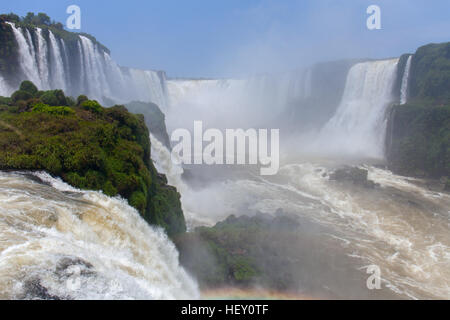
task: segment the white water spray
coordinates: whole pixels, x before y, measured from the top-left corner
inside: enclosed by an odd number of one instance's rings
[[[409,75],[411,66],[412,58],[414,56],[410,55],[408,58],[405,68],[405,71],[402,79],[401,90],[401,95],[400,104],[403,105],[407,103],[408,93],[408,89]]]
[[[38,68],[36,68],[36,60],[33,55],[34,49],[30,48],[28,43],[20,28],[17,28],[14,24],[7,22],[12,28],[16,39],[18,44],[19,52],[19,58],[21,67],[27,79],[33,81],[36,85],[41,85],[41,82],[38,71]]]
[[[61,51],[59,44],[53,33],[49,29],[49,36],[51,47],[51,56],[55,67],[53,79],[53,84],[52,84],[54,88],[58,88],[64,90],[66,90],[64,67]]]

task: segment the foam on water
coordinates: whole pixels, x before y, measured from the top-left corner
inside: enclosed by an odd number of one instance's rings
[[[0,299],[21,298],[29,299],[44,298],[83,299],[189,299],[199,297],[197,286],[179,265],[177,250],[161,229],[150,227],[140,216],[136,210],[132,208],[122,199],[108,197],[98,192],[89,192],[77,190],[43,173],[35,174],[50,185],[40,184],[20,173],[0,173]]]

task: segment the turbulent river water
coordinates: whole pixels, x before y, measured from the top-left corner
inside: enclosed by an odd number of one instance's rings
[[[339,165],[329,161],[304,162],[292,159],[282,166],[276,176],[262,177],[255,171],[246,169],[233,174],[216,172],[215,178],[190,187],[180,179],[182,170],[168,161],[169,152],[159,143],[154,143],[153,151],[161,165],[159,169],[168,174],[169,182],[178,186],[183,196],[183,207],[191,228],[200,225],[212,225],[232,214],[236,216],[262,214],[276,215],[280,213],[299,218],[302,222],[325,229],[325,233],[313,233],[311,242],[300,244],[306,248],[316,242],[325,244],[330,241],[339,242],[340,254],[337,259],[346,260],[350,273],[365,272],[369,264],[380,267],[383,288],[388,288],[378,297],[385,298],[407,298],[418,299],[439,298],[450,299],[450,195],[429,189],[424,181],[395,175],[386,170],[371,166],[361,166],[369,171],[369,179],[378,184],[376,189],[368,189],[329,181],[329,174]],[[338,261],[328,261],[330,267],[326,270],[320,265],[326,257],[319,256],[326,253],[318,251],[316,256],[309,257],[309,262],[299,261],[298,266],[312,277],[338,277]],[[354,297],[350,291],[357,289],[352,281],[347,282],[341,278],[340,287],[332,289],[345,292],[338,297]],[[323,296],[327,297],[327,288],[323,288]],[[328,259],[336,259],[334,253]],[[300,293],[309,294],[299,288]]]
[[[0,174],[0,299],[183,299],[199,297],[197,286],[179,265],[177,251],[162,230],[150,227],[133,208],[121,199],[110,198],[98,192],[88,192],[77,190],[43,173],[4,173]]]

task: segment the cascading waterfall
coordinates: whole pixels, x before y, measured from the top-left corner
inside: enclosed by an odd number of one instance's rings
[[[414,56],[410,55],[408,58],[405,68],[405,71],[402,79],[401,90],[401,95],[400,104],[403,105],[407,103],[408,93],[408,89],[409,75],[411,66],[412,58]]]
[[[18,45],[19,61],[22,74],[12,76],[18,79],[7,79],[10,83],[30,80],[37,85],[40,90],[57,89],[63,89],[67,94],[75,97],[81,94],[86,94],[91,98],[104,102],[106,97],[118,103],[125,103],[137,100],[156,103],[164,111],[167,107],[167,102],[164,73],[150,70],[139,70],[119,67],[112,59],[109,54],[96,43],[87,37],[79,35],[75,51],[69,52],[69,46],[53,32],[37,28],[33,31],[26,28],[17,27],[12,23],[8,23],[12,28]],[[5,96],[11,93],[3,84],[0,88],[0,94]],[[33,41],[32,32],[36,33],[36,45]],[[1,75],[4,79],[7,75]]]
[[[43,90],[47,90],[50,88],[49,81],[49,75],[48,52],[48,48],[47,43],[43,36],[41,27],[36,29],[36,30],[38,45],[38,66],[41,82],[41,89]]]
[[[198,287],[179,265],[177,251],[162,230],[151,227],[143,220],[136,210],[130,207],[124,199],[110,198],[98,192],[81,191],[73,188],[45,173],[0,173],[0,233],[2,237],[0,244],[0,299],[181,299],[199,298]]]
[[[8,23],[12,28],[19,47],[19,58],[20,64],[26,78],[27,79],[33,81],[37,86],[42,86],[41,79],[38,72],[38,68],[36,68],[36,60],[33,56],[33,52],[35,52],[34,48],[30,47],[30,45],[27,41],[21,30],[11,23]]]
[[[86,81],[85,74],[85,68],[84,53],[81,44],[81,40],[79,40],[78,42],[77,40],[77,45],[79,57],[79,84],[78,89],[79,87],[79,92],[88,92],[85,90],[87,90],[85,86]]]
[[[392,91],[396,74],[398,59],[359,63],[352,67],[348,76],[342,100],[335,114],[320,132],[319,141],[315,142],[322,152],[327,153],[380,159],[384,159],[384,142],[386,126],[386,109],[393,100]]]
[[[49,36],[51,47],[51,57],[54,63],[55,68],[54,73],[52,86],[59,89],[66,90],[66,85],[64,67],[63,61],[59,44],[57,40],[51,31],[49,31]]]

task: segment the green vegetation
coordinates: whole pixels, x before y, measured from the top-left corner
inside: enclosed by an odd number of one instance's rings
[[[256,284],[275,289],[288,289],[292,283],[293,276],[291,270],[298,268],[292,264],[292,255],[283,253],[287,243],[297,243],[298,222],[285,216],[272,218],[263,215],[252,217],[242,216],[238,218],[231,216],[224,221],[211,228],[205,227],[196,228],[194,232],[182,234],[175,238],[175,242],[180,252],[180,260],[183,266],[197,278],[201,286],[205,288],[211,288],[231,285],[236,286],[248,287]]]
[[[450,101],[450,42],[447,43],[427,45],[419,48],[414,55],[411,66],[409,90],[410,90],[410,99],[418,103],[418,101],[428,103],[428,105],[447,105]]]
[[[170,236],[185,231],[185,223],[180,202],[180,196],[175,188],[168,186],[165,177],[158,174],[151,161],[149,133],[142,115],[130,114],[124,106],[116,106],[109,108],[104,108],[95,101],[87,100],[83,97],[78,98],[80,105],[75,106],[69,105],[70,101],[61,90],[41,92],[30,82],[24,82],[8,103],[0,106],[0,170],[43,170],[62,179],[73,186],[81,189],[100,190],[110,196],[120,195],[139,211],[148,222],[163,227]]]
[[[395,172],[406,175],[439,179],[446,181],[446,188],[450,189],[449,179],[450,175],[450,42],[439,44],[432,44],[419,48],[413,56],[409,82],[409,104],[393,107],[390,114],[387,138],[387,156],[389,167]],[[407,55],[403,55],[400,61],[402,66],[406,63]]]
[[[435,178],[450,177],[450,104],[446,106],[436,106],[410,103],[410,104],[399,106],[395,106],[391,114],[390,121],[390,136],[388,148],[388,159],[391,169],[401,174],[414,176]]]

